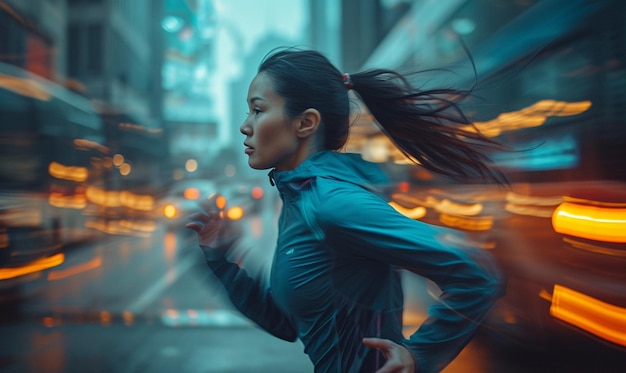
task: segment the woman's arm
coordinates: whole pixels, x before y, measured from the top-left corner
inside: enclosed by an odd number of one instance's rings
[[[454,359],[469,341],[495,301],[501,296],[503,287],[499,270],[490,255],[476,248],[454,246],[449,238],[463,234],[453,230],[416,221],[399,214],[382,199],[364,190],[355,193],[354,189],[344,191],[337,189],[324,205],[330,207],[325,211],[319,211],[320,226],[333,247],[351,251],[351,255],[364,257],[406,269],[431,280],[437,284],[442,291],[438,303],[430,307],[428,317],[416,332],[404,343],[414,355],[420,372],[438,372]]]
[[[207,260],[208,265],[226,290],[231,301],[236,308],[244,315],[264,329],[276,337],[292,342],[297,339],[297,335],[296,331],[282,312],[276,305],[273,300],[269,289],[264,288],[260,280],[249,276],[244,269],[240,268],[237,264],[230,262],[222,256]]]
[[[237,240],[239,236],[237,229],[226,221],[216,212],[205,214],[196,214],[190,217],[191,222],[185,226],[197,233],[199,245],[203,252],[208,264],[227,292],[232,303],[240,312],[267,331],[277,337],[289,341],[295,341],[297,337],[297,332],[274,302],[271,296],[270,290],[264,287],[259,279],[253,278],[237,265],[227,260],[226,254]]]

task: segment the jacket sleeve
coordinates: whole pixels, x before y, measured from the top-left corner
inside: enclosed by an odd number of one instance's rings
[[[324,232],[327,242],[338,250],[350,251],[350,255],[362,257],[406,269],[435,282],[442,291],[438,302],[429,308],[427,319],[409,339],[404,342],[416,358],[416,372],[439,372],[454,359],[469,341],[495,301],[502,295],[503,288],[500,273],[490,255],[474,247],[460,247],[449,242],[463,242],[463,234],[454,230],[428,224],[410,219],[398,213],[383,199],[366,191],[340,190],[334,191],[318,211],[320,229]]]
[[[219,280],[227,292],[230,299],[233,304],[242,314],[273,335],[284,340],[292,342],[297,339],[297,333],[295,329],[281,310],[277,307],[272,298],[271,291],[263,286],[261,281],[248,275],[247,272],[236,264],[228,261],[224,255],[205,255],[207,262],[213,273]]]

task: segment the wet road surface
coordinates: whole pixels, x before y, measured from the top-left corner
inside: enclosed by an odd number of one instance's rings
[[[252,325],[234,310],[209,272],[191,234],[183,229],[169,230],[162,227],[146,236],[110,236],[102,240],[68,249],[62,265],[25,281],[17,298],[2,303],[0,327],[0,372],[11,372],[282,372],[289,373],[312,372],[312,367],[299,342],[291,343],[277,339]],[[562,341],[548,349],[514,341],[492,326],[483,329],[444,373],[557,372],[626,372],[626,353],[599,342],[581,345]],[[275,217],[269,213],[246,221],[250,237],[257,245],[257,251],[244,254],[244,265],[259,276],[266,276],[274,237],[272,229]],[[428,284],[413,276],[407,276],[407,319],[420,320],[427,304]]]

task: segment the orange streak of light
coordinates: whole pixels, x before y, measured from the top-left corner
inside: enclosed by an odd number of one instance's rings
[[[550,309],[550,314],[554,317],[564,321],[580,328],[606,340],[626,347],[626,308],[621,307],[608,303],[604,302],[592,297],[565,287],[561,285],[555,284],[552,299],[552,303]]]
[[[100,267],[102,263],[101,257],[97,257],[89,261],[65,269],[52,271],[48,274],[47,281],[52,281],[66,278]]]
[[[57,266],[64,262],[64,254],[60,253],[50,257],[36,260],[26,265],[20,267],[10,268],[4,268],[0,269],[0,280],[4,280],[28,274],[40,271]]]

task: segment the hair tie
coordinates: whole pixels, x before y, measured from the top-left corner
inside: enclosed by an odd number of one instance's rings
[[[342,76],[343,83],[347,90],[348,89],[352,89],[353,87],[353,83],[349,74],[347,73],[343,73]]]

